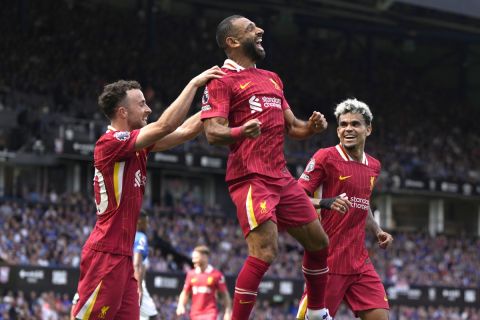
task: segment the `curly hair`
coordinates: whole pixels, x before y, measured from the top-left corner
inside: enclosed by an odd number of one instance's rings
[[[129,80],[120,80],[115,82],[105,85],[103,91],[100,95],[98,99],[98,103],[100,108],[107,118],[111,120],[115,113],[116,109],[118,105],[127,95],[127,90],[137,89],[141,90],[141,86],[137,81]]]
[[[363,102],[354,98],[352,99],[348,99],[338,104],[335,109],[334,114],[338,122],[340,115],[348,113],[357,113],[362,115],[367,125],[370,125],[373,119],[373,115],[368,105]]]

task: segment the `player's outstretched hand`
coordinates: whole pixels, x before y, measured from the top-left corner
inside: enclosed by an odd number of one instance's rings
[[[218,66],[214,66],[204,71],[192,79],[191,82],[195,87],[199,87],[203,86],[210,80],[214,78],[220,78],[226,74],[226,73],[221,70]]]
[[[389,247],[393,241],[393,236],[390,234],[384,231],[380,231],[377,235],[378,244],[380,248],[385,249]]]
[[[261,122],[257,119],[252,119],[243,124],[243,135],[247,138],[257,138],[261,133]]]
[[[323,114],[319,113],[321,112],[314,111],[308,121],[308,126],[310,130],[316,133],[319,133],[323,131],[327,128],[328,124]]]

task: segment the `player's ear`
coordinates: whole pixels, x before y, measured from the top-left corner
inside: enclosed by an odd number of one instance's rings
[[[367,126],[366,136],[369,136],[371,134],[372,130],[372,126],[370,125]]]
[[[128,114],[127,108],[123,106],[120,106],[118,107],[116,113],[118,118],[119,117],[121,119],[126,119]]]
[[[233,37],[227,37],[225,40],[225,41],[227,45],[227,47],[235,48],[236,47],[240,46],[240,44],[239,40]]]

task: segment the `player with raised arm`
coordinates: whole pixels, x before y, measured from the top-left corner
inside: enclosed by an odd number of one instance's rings
[[[387,320],[389,306],[384,287],[370,260],[365,244],[365,229],[371,230],[377,238],[381,248],[387,248],[393,240],[392,236],[380,228],[373,218],[370,208],[370,198],[381,167],[380,162],[364,152],[366,139],[372,132],[371,124],[373,116],[368,106],[364,103],[355,99],[348,99],[336,106],[335,115],[338,123],[337,134],[340,141],[336,146],[318,150],[310,160],[298,182],[312,198],[315,208],[321,208],[321,221],[330,241],[328,261],[329,272],[325,302],[332,315],[336,313],[343,299],[353,312],[363,320]],[[297,319],[305,319],[306,306],[310,297],[304,294],[300,303]]]
[[[82,251],[78,289],[79,300],[72,311],[76,319],[126,319],[130,320],[139,318],[139,305],[138,286],[133,273],[132,253],[137,221],[141,206],[146,182],[146,161],[149,152],[164,150],[186,141],[200,132],[201,128],[198,114],[190,118],[180,127],[189,109],[197,89],[213,78],[220,78],[224,73],[217,67],[212,67],[191,80],[178,97],[155,122],[147,124],[147,119],[151,111],[147,104],[138,82],[122,80],[106,85],[99,99],[99,104],[103,112],[111,122],[106,133],[99,138],[94,149],[94,191],[97,210],[97,220],[94,228],[86,242]]]
[[[237,208],[237,216],[248,246],[248,256],[237,278],[234,295],[232,320],[247,320],[255,303],[261,280],[278,253],[278,228],[285,229],[305,247],[303,270],[310,298],[308,304],[309,319],[330,319],[324,304],[324,297],[327,271],[328,238],[322,228],[315,210],[307,196],[287,169],[283,151],[285,133],[296,139],[304,139],[322,131],[328,126],[325,118],[318,112],[313,112],[308,121],[299,120],[294,115],[284,95],[282,82],[276,73],[257,68],[255,64],[266,56],[262,44],[263,30],[243,16],[234,15],[223,20],[217,27],[216,39],[218,44],[225,52],[228,58],[221,69],[228,74],[221,79],[214,79],[207,84],[202,101],[202,117],[208,142],[215,145],[229,145],[230,149],[227,166],[226,179],[231,197]]]
[[[222,273],[209,264],[209,259],[210,250],[205,246],[198,246],[193,250],[192,257],[192,261],[194,265],[194,269],[189,271],[186,276],[184,287],[179,297],[176,313],[178,315],[184,315],[186,312],[186,306],[190,296],[192,301],[190,315],[190,320],[217,320],[218,315],[217,304],[217,293],[222,302],[224,309],[224,313],[223,320],[227,320],[231,319],[231,300],[230,295],[226,286],[225,279]]]
[[[133,258],[134,276],[137,281],[140,305],[140,320],[146,320],[158,314],[155,304],[148,291],[146,285],[145,278],[149,263],[148,257],[149,251],[147,234],[146,236],[148,222],[148,216],[146,212],[142,210],[138,219],[137,226],[133,248]]]

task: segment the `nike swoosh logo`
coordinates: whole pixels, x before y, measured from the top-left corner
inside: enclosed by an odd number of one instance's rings
[[[240,88],[243,90],[244,89],[250,85],[251,81],[248,82],[244,84],[240,84]]]
[[[340,181],[343,181],[351,177],[351,175],[349,176],[344,176],[340,175],[339,178]]]
[[[246,301],[240,300],[239,303],[242,304],[249,304],[255,302],[253,301]]]

